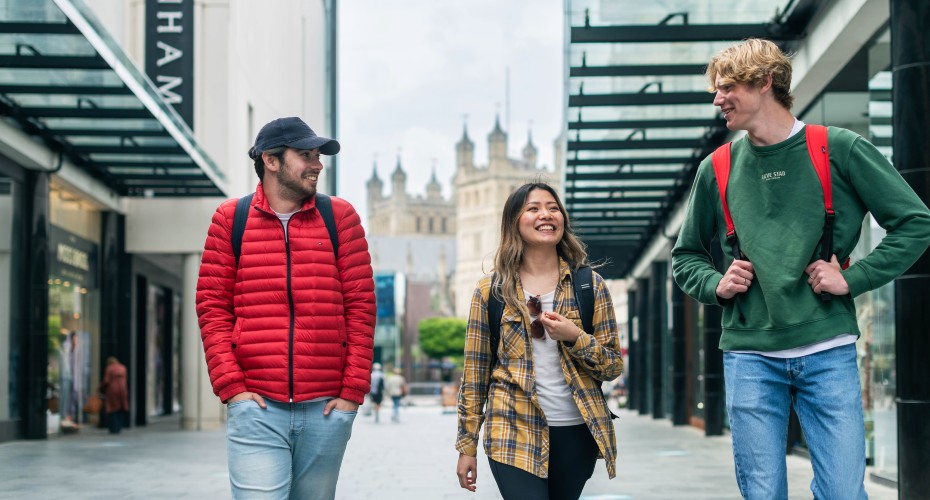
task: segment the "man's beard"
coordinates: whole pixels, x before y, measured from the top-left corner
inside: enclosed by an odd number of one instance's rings
[[[287,163],[282,163],[282,167],[276,173],[276,179],[278,183],[279,194],[284,198],[296,201],[303,201],[316,195],[316,188],[312,186],[308,187],[301,183],[300,179],[296,180],[292,179],[288,174],[291,170]]]

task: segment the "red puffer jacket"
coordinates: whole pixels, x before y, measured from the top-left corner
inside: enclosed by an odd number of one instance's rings
[[[197,310],[209,373],[215,393],[224,401],[241,392],[250,391],[280,402],[300,402],[322,397],[337,397],[360,403],[369,389],[376,307],[370,258],[359,216],[347,201],[331,197],[339,244],[337,263],[326,227],[312,197],[289,221],[287,242],[282,224],[270,208],[260,183],[255,194],[243,237],[238,270],[232,249],[231,231],[236,199],[225,201],[214,214],[205,244],[196,294]]]

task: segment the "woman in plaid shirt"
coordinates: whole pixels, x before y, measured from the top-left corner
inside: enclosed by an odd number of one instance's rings
[[[595,301],[592,336],[584,332],[571,281],[571,270],[588,264],[585,248],[572,231],[567,214],[555,190],[545,183],[529,183],[515,190],[505,203],[501,227],[501,242],[495,257],[494,273],[502,286],[495,291],[504,305],[500,326],[500,343],[491,347],[487,305],[493,276],[480,279],[472,299],[466,337],[464,373],[459,395],[457,449],[460,453],[456,471],[461,487],[475,492],[479,429],[484,422],[484,447],[492,472],[504,499],[578,499],[587,480],[591,477],[597,458],[605,458],[609,477],[615,477],[616,440],[610,415],[600,385],[619,376],[622,370],[616,321],[610,295],[602,277],[593,272]],[[497,362],[491,367],[491,349],[497,349]]]

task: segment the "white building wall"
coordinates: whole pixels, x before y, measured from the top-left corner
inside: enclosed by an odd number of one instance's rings
[[[325,123],[325,38],[326,13],[323,0],[275,0],[271,2],[250,2],[226,0],[190,0],[195,2],[193,22],[184,24],[195,29],[194,78],[194,136],[226,177],[229,197],[238,197],[253,191],[258,181],[247,152],[261,126],[278,117],[301,116],[318,134],[332,136]],[[132,253],[153,253],[201,251],[211,216],[223,198],[138,199],[124,199],[121,206],[127,217],[127,250]],[[145,69],[145,0],[86,0],[97,17],[139,67]]]

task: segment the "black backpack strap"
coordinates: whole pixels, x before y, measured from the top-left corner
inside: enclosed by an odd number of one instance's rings
[[[592,268],[589,266],[583,266],[572,272],[572,282],[576,301],[579,309],[584,331],[589,334],[593,334],[593,328],[594,294]]]
[[[234,214],[231,238],[232,247],[237,269],[241,252],[242,240],[250,210],[254,192],[249,195],[239,198],[236,204],[236,208]]]
[[[593,273],[590,266],[584,266],[572,272],[572,280],[576,301],[579,309],[584,331],[588,334],[593,334],[593,314],[595,302],[593,284]],[[607,410],[611,420],[619,418],[609,407],[606,397],[603,392],[599,391],[604,401],[604,405]]]
[[[315,204],[318,211],[322,217],[331,241],[334,254],[338,260],[338,249],[339,245],[338,241],[338,237],[332,206],[331,198],[327,195],[318,192],[315,196],[316,198]]]
[[[500,340],[500,332],[501,320],[504,306],[502,301],[496,296],[495,291],[499,291],[501,287],[497,273],[493,273],[492,276],[491,288],[488,299],[487,308],[487,320],[490,333],[489,342],[490,353],[489,364],[492,370],[497,361],[497,353]]]

